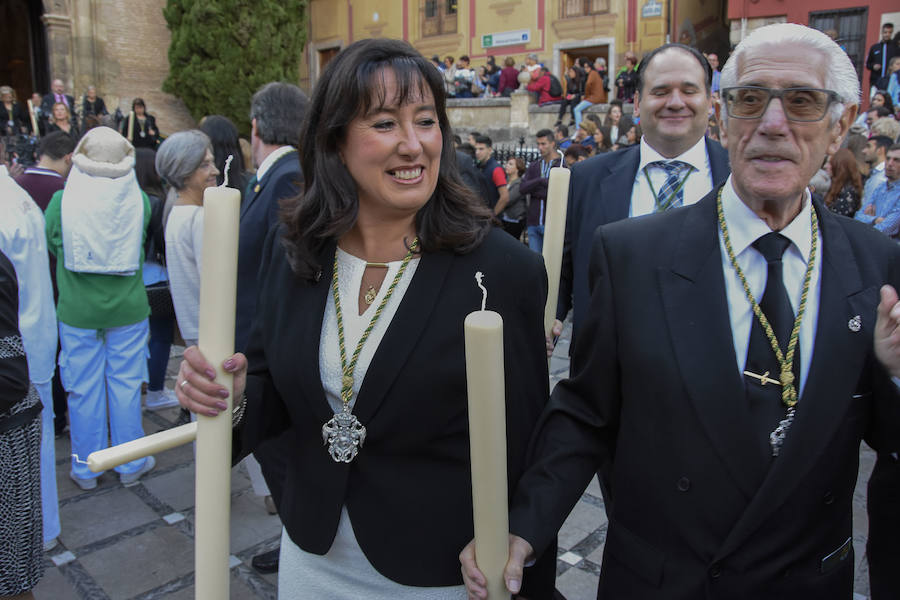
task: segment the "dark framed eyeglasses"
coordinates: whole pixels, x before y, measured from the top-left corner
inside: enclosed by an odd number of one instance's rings
[[[840,101],[840,97],[835,91],[815,88],[798,87],[782,89],[775,89],[756,86],[737,86],[722,89],[722,96],[728,116],[740,119],[756,119],[762,117],[772,99],[777,97],[781,100],[784,113],[788,120],[799,122],[815,122],[824,118],[831,104]]]

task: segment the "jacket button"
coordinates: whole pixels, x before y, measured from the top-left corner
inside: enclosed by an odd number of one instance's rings
[[[830,505],[834,503],[834,497],[832,492],[827,490],[823,497],[823,501],[825,505]]]
[[[686,492],[690,489],[691,483],[689,479],[685,477],[681,477],[677,483],[677,489],[682,492]]]
[[[721,565],[718,563],[713,563],[709,570],[709,576],[715,579],[719,578],[722,573]]]

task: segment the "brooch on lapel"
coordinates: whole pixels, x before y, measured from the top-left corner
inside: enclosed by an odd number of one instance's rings
[[[857,315],[853,317],[848,321],[848,328],[853,332],[860,332],[862,324],[860,315]]]

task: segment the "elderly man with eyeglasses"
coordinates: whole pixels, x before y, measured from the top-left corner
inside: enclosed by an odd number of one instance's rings
[[[848,56],[825,34],[793,23],[757,28],[737,48],[722,72],[722,139],[729,151],[732,175],[697,204],[604,226],[595,234],[590,272],[592,303],[575,352],[582,357],[569,380],[558,383],[533,441],[534,462],[513,494],[510,510],[510,559],[503,574],[510,592],[519,589],[528,559],[557,549],[548,545],[598,467],[609,466],[608,526],[598,598],[657,600],[804,598],[847,600],[853,592],[852,504],[861,439],[883,453],[900,451],[900,393],[892,378],[900,377],[900,307],[895,287],[900,281],[900,249],[886,237],[861,223],[833,215],[810,197],[807,184],[827,154],[837,151],[857,112],[860,85]],[[460,556],[470,597],[485,598],[485,583],[470,543]]]

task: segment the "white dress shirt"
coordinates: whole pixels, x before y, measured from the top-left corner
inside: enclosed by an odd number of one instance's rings
[[[295,150],[295,148],[286,144],[276,149],[267,156],[259,166],[256,173],[257,181],[261,181],[267,172],[275,163],[279,159],[286,154]]]
[[[741,201],[734,189],[730,175],[722,190],[723,211],[733,251],[755,299],[760,302],[766,286],[767,274],[767,262],[760,252],[751,246],[761,236],[771,232],[769,226]],[[800,213],[780,233],[791,241],[783,256],[783,272],[784,284],[795,315],[798,309],[811,248],[811,204],[809,191],[805,188]],[[746,363],[752,321],[756,318],[726,251],[721,231],[718,232],[730,321],[738,372],[742,374]],[[821,268],[823,253],[821,230],[817,242],[817,252],[812,272],[806,307],[799,333],[800,371],[798,394],[802,394],[811,362],[815,339],[821,287]]]
[[[683,186],[683,205],[690,205],[700,200],[714,188],[705,138],[701,137],[696,144],[679,156],[669,159],[662,156],[646,142],[646,138],[642,137],[640,143],[640,162],[633,186],[629,216],[634,217],[652,213],[656,211],[656,200],[644,173],[645,167],[651,163],[658,161],[679,160],[693,167]],[[647,170],[654,190],[659,191],[665,182],[667,175],[664,169],[650,166]]]
[[[41,210],[25,190],[10,177],[6,167],[0,164],[0,248],[15,267],[18,283],[19,315],[19,327],[26,353],[30,380],[37,384],[49,382],[52,378],[55,368],[57,341],[57,325],[49,265],[44,216]]]

